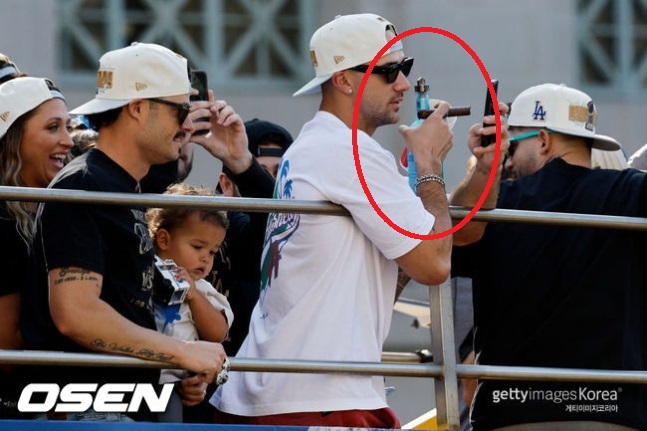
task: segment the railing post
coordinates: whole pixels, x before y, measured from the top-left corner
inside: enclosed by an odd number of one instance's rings
[[[457,430],[460,426],[458,395],[458,384],[456,372],[456,361],[452,297],[450,280],[449,279],[442,284],[429,287],[431,322],[432,350],[435,365],[441,365],[444,371],[444,377],[434,379],[435,394],[437,414],[437,421],[439,429],[446,429]]]

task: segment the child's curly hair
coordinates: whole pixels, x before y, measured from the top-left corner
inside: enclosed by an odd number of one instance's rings
[[[193,213],[198,213],[201,220],[210,222],[217,226],[221,226],[226,229],[228,228],[228,220],[226,211],[211,209],[182,208],[150,208],[146,213],[146,219],[151,239],[155,243],[157,232],[161,229],[170,230],[180,225]],[[185,183],[178,183],[168,187],[164,194],[192,196],[218,196],[214,192],[204,187],[195,187]]]

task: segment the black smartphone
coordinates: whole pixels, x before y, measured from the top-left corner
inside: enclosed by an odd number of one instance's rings
[[[190,74],[191,86],[199,91],[197,95],[192,95],[190,98],[191,101],[195,101],[208,100],[208,84],[207,75],[205,71],[201,70],[191,70]]]
[[[486,90],[486,98],[485,103],[484,116],[494,115],[493,101],[488,87]],[[496,142],[496,135],[490,135],[481,137],[481,146],[488,146],[495,142]],[[494,93],[498,95],[498,85],[499,81],[496,79],[491,80],[494,89]]]
[[[190,96],[190,101],[201,101],[208,100],[208,81],[206,72],[202,70],[191,70],[190,75],[191,87],[198,90],[198,94]],[[193,135],[203,135],[209,133],[208,129],[203,130],[197,130]],[[206,117],[196,120],[202,122],[208,122],[211,120],[207,117]]]

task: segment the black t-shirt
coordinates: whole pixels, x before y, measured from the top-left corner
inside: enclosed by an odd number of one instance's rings
[[[228,213],[229,227],[222,247],[214,262],[212,276],[221,292],[226,295],[232,309],[235,319],[230,329],[228,339],[222,344],[229,355],[235,355],[247,334],[252,312],[260,294],[260,261],[263,236],[254,238],[250,233],[250,219],[249,214],[235,211]]]
[[[626,370],[647,370],[647,234],[638,231],[504,223],[489,223],[481,241],[469,247],[454,247],[453,264],[455,274],[473,277],[475,325],[475,350],[480,364],[522,366]],[[611,422],[647,430],[647,387],[640,385],[499,381],[484,380],[480,384],[472,414],[473,427],[476,431],[526,422],[580,420]],[[556,158],[535,174],[515,181],[502,183],[497,208],[641,217],[647,216],[647,175],[632,169],[621,171],[588,169],[570,165]]]
[[[39,281],[35,285],[28,298],[29,307],[24,307],[24,322],[21,326],[25,343],[30,349],[84,352],[88,350],[59,333],[52,321],[48,305],[47,273],[49,269],[73,266],[83,268],[101,274],[103,279],[100,297],[124,317],[138,325],[156,331],[151,305],[151,298],[154,254],[144,217],[144,209],[117,205],[73,204],[50,202],[43,205],[37,220],[37,234],[35,242]],[[101,151],[94,149],[71,162],[53,181],[51,188],[111,192],[134,193],[138,187],[137,181]],[[159,369],[137,369],[78,367],[74,368],[58,367],[50,378],[60,382],[139,383],[158,383]]]
[[[2,238],[2,249],[4,250],[0,263],[0,267],[4,269],[2,279],[0,282],[0,296],[12,293],[19,293],[24,285],[28,284],[28,278],[32,272],[32,268],[33,261],[28,249],[28,246],[18,232],[16,221],[9,213],[4,202],[0,202],[0,238]]]
[[[178,182],[178,159],[164,164],[151,166],[147,174],[140,182],[140,188],[142,193],[163,193],[170,185]]]
[[[235,319],[229,333],[229,338],[223,345],[229,355],[234,355],[242,343],[248,332],[252,312],[260,294],[260,264],[263,247],[263,243],[268,212],[244,212],[232,211],[228,213],[229,225],[223,245],[214,260],[214,265],[209,281],[222,293],[226,295],[234,313]],[[250,168],[244,172],[232,177],[243,197],[271,198],[275,182],[272,176],[254,160]]]
[[[0,261],[0,270],[3,274],[0,284],[0,297],[12,294],[21,294],[25,290],[25,286],[29,284],[34,271],[33,258],[26,243],[18,232],[16,221],[9,213],[4,202],[0,202],[0,237],[2,241],[2,251]],[[21,390],[15,373],[0,369],[0,419],[19,418],[24,417],[17,411],[17,404]]]

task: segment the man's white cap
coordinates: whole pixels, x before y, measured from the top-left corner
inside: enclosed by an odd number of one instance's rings
[[[19,77],[6,82],[0,86],[0,138],[4,136],[13,123],[23,115],[31,111],[50,99],[58,98],[65,101],[64,97],[48,79],[32,77]]]
[[[190,90],[190,85],[187,60],[182,56],[160,45],[135,42],[130,46],[105,53],[99,60],[99,68],[97,74],[97,91],[94,99],[72,110],[71,114],[87,115],[99,113],[124,106],[135,99],[140,99],[166,97],[188,94]]]
[[[292,95],[296,96],[319,92],[322,84],[332,77],[333,73],[371,62],[376,55],[387,43],[386,31],[390,30],[397,35],[395,26],[377,14],[360,14],[337,16],[335,19],[319,28],[312,36],[310,42],[310,57],[317,76]],[[399,40],[387,50],[384,55],[402,49],[402,45]]]
[[[597,112],[592,99],[585,93],[562,84],[547,83],[532,87],[520,93],[512,103],[510,115],[508,119],[508,125],[512,127],[531,127],[546,128],[563,134],[589,138],[593,139],[593,148],[608,151],[613,151],[621,148],[620,144],[614,139],[608,136],[596,134]]]

